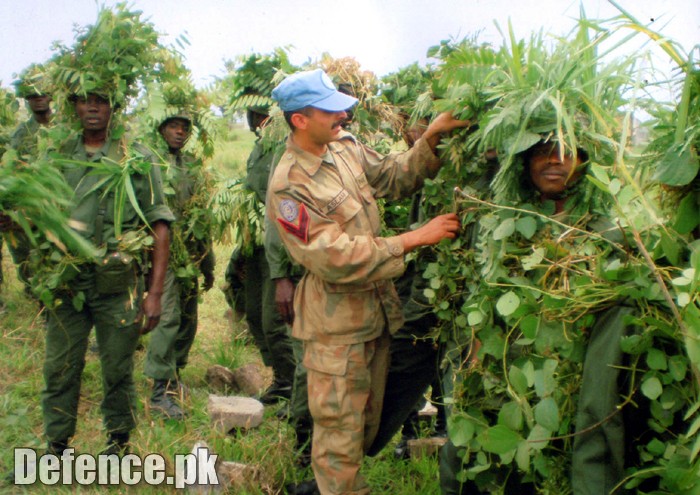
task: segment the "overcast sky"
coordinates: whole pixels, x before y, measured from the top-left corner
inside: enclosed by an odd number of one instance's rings
[[[267,53],[276,47],[291,46],[290,59],[296,64],[316,59],[325,51],[336,57],[352,56],[366,69],[381,76],[416,61],[426,63],[426,50],[444,39],[459,39],[479,33],[479,40],[501,46],[501,37],[494,25],[494,21],[505,27],[510,17],[518,38],[527,38],[531,32],[543,29],[545,33],[567,34],[579,12],[579,1],[562,0],[189,0],[132,0],[128,4],[151,20],[168,45],[177,35],[186,34],[192,44],[183,51],[197,86],[202,87],[224,74],[224,61],[242,54]],[[44,61],[52,55],[51,45],[55,39],[70,44],[74,38],[73,25],[84,26],[95,22],[99,4],[112,5],[117,1],[73,0],[0,0],[0,82],[7,88],[21,70],[31,63]],[[655,19],[653,27],[681,43],[687,51],[700,41],[700,0],[619,0],[619,4],[641,20]],[[588,18],[608,18],[618,12],[605,0],[581,0]],[[661,60],[665,58],[656,50]]]

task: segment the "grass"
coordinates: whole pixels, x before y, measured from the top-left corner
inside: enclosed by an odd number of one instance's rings
[[[198,334],[190,356],[190,363],[183,373],[183,380],[190,388],[191,394],[186,406],[190,416],[183,422],[164,420],[150,413],[148,406],[150,383],[143,373],[145,350],[136,353],[135,376],[139,399],[137,414],[138,425],[132,435],[133,451],[143,457],[150,453],[162,453],[167,461],[168,474],[172,474],[174,455],[190,453],[196,441],[204,441],[223,459],[257,466],[260,473],[259,481],[247,491],[236,490],[236,495],[282,494],[285,483],[303,480],[311,476],[310,470],[300,471],[294,465],[294,433],[286,422],[276,419],[275,408],[266,408],[263,424],[255,429],[228,434],[220,433],[210,427],[207,409],[209,390],[204,378],[207,368],[215,363],[233,367],[256,362],[268,382],[272,375],[263,365],[259,354],[248,337],[243,323],[231,321],[224,316],[228,308],[221,287],[231,248],[218,244],[215,288],[202,296]],[[45,448],[39,392],[43,389],[42,367],[44,352],[43,317],[38,314],[38,306],[25,295],[15,273],[9,253],[5,249],[2,266],[5,277],[1,295],[6,304],[0,327],[3,339],[0,348],[0,436],[0,474],[9,473],[14,466],[13,449],[17,447]],[[437,460],[430,458],[405,462],[392,459],[393,447],[389,446],[375,458],[367,458],[363,470],[374,494],[427,495],[439,493]],[[88,352],[83,379],[77,432],[71,443],[77,453],[99,453],[106,441],[99,405],[102,395],[99,360],[95,354]],[[240,177],[245,171],[245,162],[255,137],[245,129],[235,129],[217,151],[213,166],[223,178]],[[2,477],[0,481],[0,493],[74,493],[77,487],[33,485],[30,490],[9,485]],[[136,485],[113,487],[109,493],[134,493],[155,494],[174,493],[176,489],[163,486]],[[104,487],[83,487],[79,493],[104,493]]]

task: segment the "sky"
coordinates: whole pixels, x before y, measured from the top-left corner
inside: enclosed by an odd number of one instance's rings
[[[178,36],[185,35],[190,43],[183,51],[197,87],[204,87],[225,74],[224,61],[253,53],[268,53],[278,47],[290,47],[290,60],[296,64],[318,59],[324,51],[337,58],[351,56],[361,64],[361,68],[382,76],[414,62],[427,63],[427,49],[443,40],[477,36],[477,40],[501,46],[502,38],[495,24],[505,28],[510,20],[518,38],[528,38],[533,31],[543,30],[545,34],[563,35],[571,31],[582,4],[588,18],[610,18],[618,11],[606,0],[323,0],[131,0],[128,4],[132,10],[140,10],[155,26],[165,44],[172,44]],[[0,0],[0,85],[8,87],[20,72],[31,63],[43,62],[54,53],[51,48],[54,41],[73,44],[75,27],[95,23],[100,5],[115,5],[115,0]],[[687,51],[700,42],[700,0],[618,0],[619,4],[640,20],[648,22],[653,18],[652,28],[679,42]],[[651,49],[661,66],[669,61],[659,49]]]

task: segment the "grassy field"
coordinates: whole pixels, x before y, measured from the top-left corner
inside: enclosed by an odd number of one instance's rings
[[[259,354],[247,336],[244,323],[231,321],[224,316],[228,308],[220,288],[231,247],[217,244],[216,287],[202,296],[198,334],[182,379],[192,392],[186,407],[190,416],[183,422],[164,420],[152,414],[147,406],[151,383],[143,374],[145,351],[138,351],[136,357],[135,378],[139,394],[138,425],[132,436],[133,452],[144,456],[152,452],[165,455],[170,473],[174,454],[188,454],[196,442],[203,440],[224,460],[256,465],[260,471],[260,479],[254,488],[236,494],[284,494],[284,484],[305,479],[311,475],[310,470],[302,471],[295,468],[293,456],[294,434],[286,423],[277,419],[275,407],[267,407],[263,423],[258,429],[227,435],[211,429],[206,410],[209,389],[204,378],[207,368],[215,363],[232,368],[249,363],[257,363],[267,380],[271,373],[263,367]],[[2,317],[2,344],[0,348],[0,435],[0,473],[9,473],[13,467],[13,449],[17,447],[45,448],[39,396],[43,386],[42,367],[44,351],[43,318],[34,302],[26,297],[16,277],[9,253],[5,250],[3,264],[5,279],[1,295],[6,305]],[[376,458],[367,460],[362,471],[369,480],[373,494],[410,495],[439,494],[437,461],[433,458],[408,461],[393,460],[392,448],[388,447]],[[88,352],[83,379],[77,432],[71,443],[77,453],[97,453],[104,447],[106,436],[103,430],[99,405],[102,396],[99,361],[95,353]],[[232,130],[228,140],[219,147],[213,166],[223,178],[241,177],[245,170],[245,160],[252,147],[254,135],[242,128]],[[29,489],[9,485],[4,477],[0,481],[0,493],[103,493],[104,487],[34,486]],[[157,494],[175,492],[174,487],[138,485],[113,487],[109,493],[134,493]]]

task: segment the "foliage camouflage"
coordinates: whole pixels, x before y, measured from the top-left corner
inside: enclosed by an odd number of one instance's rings
[[[450,437],[457,446],[466,448],[464,479],[474,480],[483,488],[500,494],[508,477],[515,476],[534,483],[538,493],[570,493],[569,466],[576,403],[587,336],[595,314],[623,301],[637,309],[631,323],[636,330],[621,343],[630,360],[632,382],[623,403],[638,389],[650,403],[653,439],[638,447],[640,463],[623,483],[631,489],[647,477],[657,478],[662,493],[683,493],[695,484],[696,461],[691,453],[697,433],[668,435],[675,414],[694,419],[697,394],[690,361],[683,348],[684,336],[665,293],[682,272],[673,268],[660,269],[646,258],[646,248],[636,241],[640,230],[651,226],[644,196],[625,167],[620,124],[625,119],[623,93],[631,82],[629,58],[602,63],[596,49],[611,32],[582,17],[578,30],[569,37],[546,43],[540,34],[526,42],[516,40],[510,28],[507,42],[499,51],[470,41],[460,45],[444,44],[432,53],[445,57],[435,71],[434,93],[443,95],[434,106],[471,120],[477,125],[443,141],[443,155],[448,161],[438,177],[425,185],[425,205],[439,212],[459,210],[466,232],[460,239],[438,246],[437,261],[428,265],[424,273],[431,287],[426,292],[442,322],[440,339],[455,345],[464,365],[455,372],[454,414],[450,422]],[[551,218],[553,205],[538,205],[536,196],[522,185],[522,152],[543,139],[553,139],[566,152],[584,150],[589,157],[588,174],[580,179],[567,203],[568,217]],[[498,151],[498,166],[486,157]],[[655,239],[651,233],[643,231],[646,241]],[[621,236],[620,226],[630,234]]]

